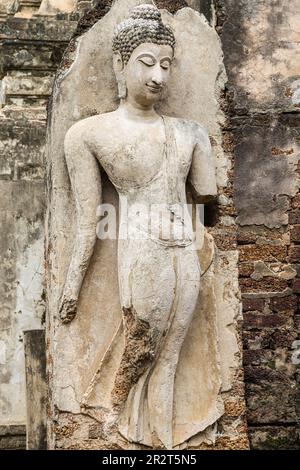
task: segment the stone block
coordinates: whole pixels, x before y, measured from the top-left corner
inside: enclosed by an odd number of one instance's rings
[[[291,205],[292,209],[296,209],[300,207],[300,194],[297,194],[292,200]]]
[[[286,227],[281,227],[278,229],[275,228],[271,229],[266,227],[262,225],[248,226],[243,226],[237,225],[237,240],[239,245],[245,245],[255,243],[260,245],[284,246],[290,244],[290,239],[289,232]]]
[[[300,294],[300,278],[296,278],[293,283],[293,292],[297,294]]]
[[[222,32],[222,40],[226,65],[229,77],[229,85],[234,91],[233,96],[235,112],[242,114],[252,111],[283,110],[299,110],[299,68],[300,52],[298,46],[299,38],[300,8],[298,0],[293,0],[284,3],[284,9],[282,2],[271,2],[256,0],[249,2],[242,0],[225,0],[216,4],[223,23]]]
[[[62,58],[63,53],[66,46],[66,42],[58,43],[53,43],[45,41],[36,42],[32,41],[27,42],[21,41],[4,41],[2,45],[1,56],[1,65],[3,72],[10,70],[47,71],[51,71],[55,72]]]
[[[289,224],[300,224],[300,209],[296,209],[289,212]]]
[[[56,15],[60,13],[72,13],[76,8],[77,0],[42,0],[40,6],[38,13],[38,14],[47,16],[50,15]]]
[[[239,119],[236,123],[235,136],[236,140],[235,155],[235,203],[238,215],[237,222],[241,225],[263,225],[270,228],[278,228],[288,224],[288,211],[290,207],[289,197],[295,196],[299,187],[299,178],[295,170],[299,159],[300,137],[298,118],[292,115],[288,116],[282,115],[277,118],[260,117],[251,119],[239,126]]]
[[[58,20],[50,21],[45,21],[43,17],[30,19],[18,18],[9,16],[6,22],[0,22],[0,35],[3,40],[20,40],[41,41],[52,41],[56,43],[68,41],[77,27],[77,21]]]
[[[25,450],[26,448],[26,435],[16,435],[14,436],[6,436],[0,437],[0,450]]]
[[[244,328],[277,328],[285,325],[289,325],[291,322],[291,313],[286,315],[274,314],[261,314],[254,312],[245,312],[244,315]]]
[[[11,180],[44,180],[45,172],[44,148],[45,142],[45,123],[37,120],[33,121],[6,119],[1,118],[0,121],[0,179]]]
[[[0,425],[0,450],[26,450],[26,425]]]
[[[296,224],[298,225],[294,225],[291,229],[291,241],[295,243],[300,243],[300,224]]]
[[[292,263],[300,263],[300,246],[291,246],[289,250],[289,261]]]
[[[297,422],[298,416],[298,412],[296,407],[297,393],[296,383],[286,375],[269,367],[247,366],[245,368],[247,403],[247,415],[249,425],[253,424],[284,423],[284,424]]]
[[[252,244],[250,245],[246,245],[240,246],[239,251],[239,258],[240,262],[258,261],[259,260],[270,262],[285,261],[287,253],[286,248],[283,246],[261,245],[256,245]]]
[[[245,327],[243,334],[243,338],[244,348],[253,350],[262,349],[270,349],[275,350],[278,348],[286,348],[291,349],[293,341],[297,339],[297,330],[294,326],[286,328],[286,327],[281,328],[261,329],[260,330],[256,329],[248,330]]]
[[[243,298],[242,301],[243,307],[243,311],[261,311],[264,309],[265,301],[264,299],[260,299],[252,298],[254,299],[248,298]]]
[[[297,296],[293,295],[287,295],[289,296],[278,297],[274,297],[270,299],[270,303],[269,305],[270,309],[274,311],[275,312],[282,312],[290,310],[296,310],[298,305],[298,300]]]
[[[271,350],[259,349],[254,350],[252,349],[248,349],[250,350],[245,350],[243,354],[243,361],[246,366],[250,365],[251,366],[267,365],[273,358],[273,353]]]
[[[241,262],[239,265],[239,276],[242,277],[250,277],[254,270],[254,263],[252,262]]]
[[[54,76],[53,73],[46,72],[37,74],[31,71],[25,72],[17,71],[13,71],[8,73],[2,81],[3,91],[8,98],[10,95],[17,96],[26,96],[30,95],[39,96],[50,96],[52,89]]]
[[[299,426],[295,425],[291,425],[287,427],[279,426],[262,426],[258,428],[250,426],[249,431],[250,445],[253,450],[300,450],[300,431]]]
[[[289,287],[289,281],[271,277],[266,277],[262,279],[257,281],[252,279],[246,278],[240,278],[240,285],[242,293],[251,293],[258,292],[256,293],[275,292],[282,292]]]

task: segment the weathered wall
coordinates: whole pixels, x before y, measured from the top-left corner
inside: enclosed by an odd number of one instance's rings
[[[1,251],[0,276],[1,315],[0,322],[0,448],[19,448],[25,446],[24,427],[26,418],[25,401],[25,370],[24,363],[23,330],[41,328],[44,323],[44,291],[43,280],[44,224],[43,220],[45,208],[45,163],[44,159],[46,104],[51,91],[53,79],[64,49],[77,23],[69,20],[49,19],[16,17],[12,11],[8,16],[3,7],[0,16],[0,89],[0,191],[1,223],[0,246]],[[40,2],[31,2],[37,12]],[[5,2],[3,6],[9,6],[10,2]]]
[[[299,315],[298,305],[300,290],[299,268],[300,242],[299,148],[300,144],[299,114],[300,98],[300,58],[299,45],[300,5],[298,1],[216,0],[218,27],[222,42],[228,78],[226,101],[228,120],[224,135],[228,144],[234,151],[235,171],[233,175],[237,221],[237,239],[240,255],[240,284],[243,294],[244,326],[244,358],[249,431],[252,447],[260,449],[299,448],[299,369],[298,363]]]

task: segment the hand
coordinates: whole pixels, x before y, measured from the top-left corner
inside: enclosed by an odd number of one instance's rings
[[[78,300],[70,297],[64,294],[62,297],[59,308],[59,312],[60,320],[64,323],[69,323],[73,320],[76,315],[77,310],[77,306]]]

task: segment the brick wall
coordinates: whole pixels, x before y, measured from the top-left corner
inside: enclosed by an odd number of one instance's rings
[[[299,118],[300,96],[299,92],[300,54],[298,49],[300,18],[299,2],[276,1],[272,2],[254,0],[250,2],[239,0],[216,0],[218,30],[222,41],[228,78],[226,97],[228,124],[224,132],[225,142],[231,142],[234,150],[234,171],[233,177],[236,217],[236,235],[240,255],[239,262],[240,285],[242,293],[244,317],[243,327],[244,347],[244,363],[248,422],[251,446],[256,449],[299,449],[299,367],[296,363],[299,334],[300,255],[299,218],[300,197],[299,192],[299,165],[300,135]]]

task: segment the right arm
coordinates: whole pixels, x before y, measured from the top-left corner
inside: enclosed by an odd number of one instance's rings
[[[99,165],[84,139],[85,131],[81,121],[70,128],[66,135],[65,142],[65,156],[75,202],[76,216],[76,236],[74,242],[73,250],[66,280],[59,307],[59,312],[61,320],[65,323],[70,322],[76,314],[78,300],[81,288],[94,248],[96,241],[96,236],[97,218],[96,214],[97,208],[101,203],[101,179]]]
[[[200,204],[205,204],[216,199],[217,197],[216,171],[209,137],[206,130],[201,125],[195,125],[194,130],[195,144],[191,166],[188,178],[191,185],[193,194],[196,202]]]

